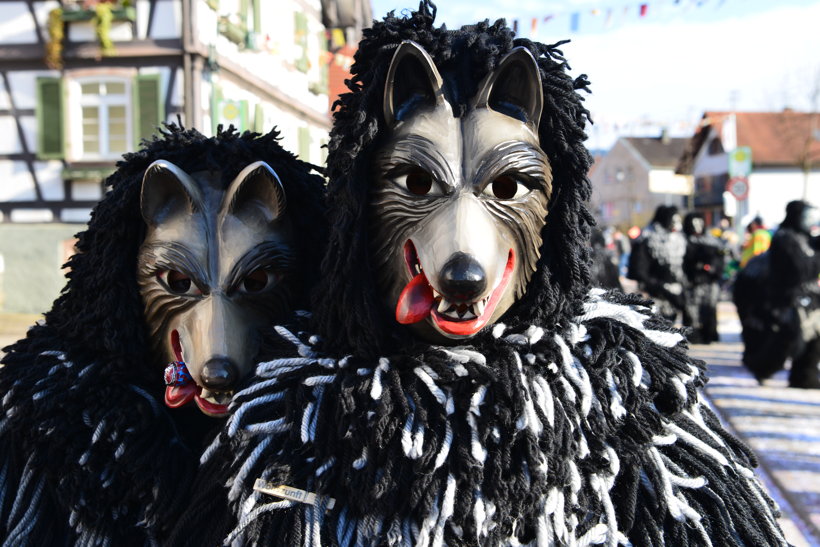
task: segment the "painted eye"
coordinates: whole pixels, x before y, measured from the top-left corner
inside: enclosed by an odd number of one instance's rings
[[[189,276],[179,271],[173,270],[164,270],[158,273],[158,277],[168,289],[172,293],[185,296],[196,296],[202,293]]]
[[[401,186],[402,182],[401,180],[403,177],[403,186],[412,194],[420,196],[424,196],[430,194],[434,187],[433,177],[427,172],[418,168],[414,168],[398,179],[397,181]]]
[[[254,271],[248,275],[242,280],[240,290],[243,292],[250,294],[258,293],[267,288],[272,278],[266,270],[261,268]]]
[[[531,190],[511,175],[500,175],[494,179],[491,183],[486,186],[483,192],[486,195],[500,199],[507,200],[521,198]]]

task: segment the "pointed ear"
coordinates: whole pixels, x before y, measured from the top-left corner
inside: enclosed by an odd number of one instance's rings
[[[406,117],[416,108],[420,106],[436,106],[444,101],[442,88],[443,81],[430,56],[423,48],[413,41],[403,41],[395,52],[389,67],[384,91],[383,106],[384,118],[388,125],[392,126]]]
[[[155,226],[179,214],[189,215],[195,211],[201,209],[202,197],[200,189],[196,182],[184,171],[169,161],[163,160],[157,160],[146,169],[141,186],[141,214],[146,223],[150,226]]]
[[[536,60],[528,49],[520,46],[515,48],[501,60],[496,69],[486,76],[480,85],[474,101],[475,108],[488,108],[520,120],[528,125],[537,133],[543,106],[543,92],[540,74]]]
[[[284,213],[286,206],[286,198],[283,186],[276,172],[264,161],[257,161],[245,167],[230,184],[223,201],[220,217],[231,215],[255,220],[264,224],[272,223]]]

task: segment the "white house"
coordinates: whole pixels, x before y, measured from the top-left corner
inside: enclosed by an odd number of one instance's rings
[[[760,215],[767,226],[774,226],[784,218],[786,204],[791,200],[804,199],[820,207],[820,114],[787,110],[780,112],[705,112],[698,130],[690,140],[677,168],[677,172],[692,175],[695,182],[695,208],[705,214],[709,222],[716,223],[721,216],[734,217],[737,231],[741,231],[753,216]],[[751,148],[751,171],[748,177],[745,199],[738,199],[729,192],[729,153],[740,147]],[[744,192],[735,192],[742,198]]]

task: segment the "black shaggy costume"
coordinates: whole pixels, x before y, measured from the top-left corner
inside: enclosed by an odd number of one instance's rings
[[[743,327],[744,354],[743,363],[761,382],[783,368],[787,359],[792,358],[789,380],[790,387],[820,388],[820,289],[817,282],[820,271],[820,238],[811,236],[803,221],[803,216],[809,205],[799,200],[788,203],[785,217],[774,236],[768,251],[754,257],[738,275],[732,295]]]
[[[8,545],[139,545],[161,542],[184,507],[208,431],[221,423],[190,409],[167,409],[163,403],[163,363],[151,357],[137,283],[137,251],[146,231],[140,212],[140,188],[145,169],[156,159],[167,159],[188,172],[203,170],[221,171],[226,186],[244,166],[258,160],[266,161],[281,177],[293,215],[295,242],[305,255],[304,277],[315,271],[323,237],[323,179],[278,144],[276,130],[264,135],[226,130],[212,138],[171,125],[136,153],[126,155],[106,182],[111,189],[95,209],[87,229],[79,235],[78,252],[68,261],[68,283],[42,323],[31,328],[26,337],[8,348],[0,373],[3,415],[0,424],[0,534]]]
[[[697,393],[705,382],[703,363],[687,357],[683,336],[651,313],[648,301],[589,288],[587,243],[591,219],[584,204],[591,190],[586,174],[590,159],[582,144],[587,114],[576,91],[588,85],[584,77],[572,80],[558,48],[516,38],[503,22],[481,23],[454,31],[433,27],[435,9],[425,1],[418,11],[402,19],[391,14],[365,32],[353,67],[352,92],[342,96],[331,139],[329,165],[330,242],[312,316],[278,328],[266,361],[258,365],[256,382],[234,398],[228,426],[203,456],[203,469],[233,469],[221,484],[203,482],[179,536],[196,544],[269,545],[589,545],[784,545],[772,505],[752,472],[756,462],[747,448],[726,432]],[[514,46],[527,47],[538,61],[545,93],[539,138],[552,166],[554,185],[538,266],[525,294],[501,320],[458,347],[422,344],[398,326],[378,297],[367,235],[369,186],[374,155],[388,132],[380,113],[386,70],[395,48],[409,38],[427,49],[455,96],[465,101],[475,92],[478,81]],[[256,480],[319,495],[295,502],[254,489]],[[219,499],[227,492],[231,512],[222,514]],[[460,102],[453,107],[459,116],[467,104]]]

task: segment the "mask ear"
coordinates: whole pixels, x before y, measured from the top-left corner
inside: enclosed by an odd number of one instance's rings
[[[155,226],[179,214],[189,215],[201,208],[202,196],[199,187],[193,179],[181,169],[169,161],[163,160],[157,160],[146,169],[141,186],[141,214],[146,223],[150,226]]]
[[[516,118],[527,124],[537,135],[538,127],[543,107],[543,92],[539,69],[536,60],[528,49],[519,46],[515,48],[501,60],[496,69],[486,76],[480,85],[474,101],[474,108],[489,108],[500,113]]]
[[[286,206],[286,198],[283,186],[276,172],[264,161],[257,161],[245,167],[230,184],[223,201],[220,217],[231,215],[244,218],[264,224],[269,224],[275,221],[284,213]]]
[[[442,87],[443,81],[430,56],[423,48],[413,41],[403,41],[395,52],[389,67],[384,91],[383,106],[384,118],[388,125],[392,126],[403,119],[418,106],[436,106],[444,102]]]

